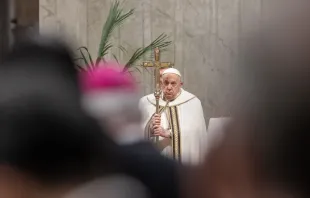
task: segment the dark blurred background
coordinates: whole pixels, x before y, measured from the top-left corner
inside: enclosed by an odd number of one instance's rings
[[[9,49],[14,43],[20,41],[21,35],[25,35],[26,30],[33,32],[38,32],[39,14],[39,0],[1,0],[0,3],[0,62],[2,62]]]

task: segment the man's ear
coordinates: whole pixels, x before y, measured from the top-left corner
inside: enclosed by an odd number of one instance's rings
[[[183,86],[183,82],[181,81],[180,85],[181,83],[181,86]]]

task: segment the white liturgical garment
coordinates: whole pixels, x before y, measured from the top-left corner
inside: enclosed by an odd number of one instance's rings
[[[169,130],[171,134],[171,138],[167,138],[159,137],[159,142],[157,142],[157,146],[164,155],[172,158],[184,164],[192,165],[196,165],[203,161],[206,150],[206,137],[207,135],[205,121],[202,106],[200,100],[194,95],[182,89],[180,95],[173,101],[167,103],[167,102],[161,99],[159,100],[161,119],[161,124],[164,129]],[[155,137],[151,137],[150,128],[151,119],[156,110],[156,103],[154,95],[150,94],[140,99],[140,107],[143,117],[143,126],[145,133],[145,137],[153,141]]]

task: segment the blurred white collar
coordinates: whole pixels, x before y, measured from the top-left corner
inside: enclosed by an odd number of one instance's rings
[[[136,124],[131,124],[133,125],[128,125],[124,127],[122,127],[122,130],[118,132],[116,137],[115,140],[118,144],[123,145],[133,144],[144,140],[144,135],[143,130],[142,130],[140,125]]]

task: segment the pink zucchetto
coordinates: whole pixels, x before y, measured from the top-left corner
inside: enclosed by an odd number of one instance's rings
[[[96,92],[100,91],[101,92],[105,92],[116,91],[120,90],[128,92],[135,92],[137,91],[137,87],[135,81],[131,76],[121,70],[124,68],[121,68],[118,64],[114,63],[100,63],[102,64],[93,69],[89,69],[88,71],[82,72],[81,76],[80,81],[81,88],[84,93]]]
[[[134,79],[128,73],[121,71],[124,69],[115,63],[102,63],[101,65],[88,71],[81,73],[80,84],[83,93],[81,102],[84,109],[89,115],[97,120],[99,124],[102,123],[104,127],[109,128],[108,132],[114,140],[121,144],[126,144],[141,139],[140,134],[144,133],[139,131],[142,129],[140,124],[141,118],[141,113],[139,107],[139,94],[138,87]]]

